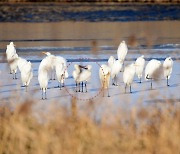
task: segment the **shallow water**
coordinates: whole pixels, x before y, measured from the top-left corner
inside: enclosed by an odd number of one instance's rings
[[[69,68],[68,66],[69,77],[66,81],[66,87],[60,91],[57,87],[57,81],[49,81],[48,98],[47,102],[61,100],[62,103],[70,102],[71,98],[74,97],[80,98],[82,102],[91,99],[98,101],[101,99],[105,102],[112,102],[116,104],[120,101],[121,106],[125,102],[129,102],[130,106],[136,102],[140,101],[146,104],[151,104],[154,102],[163,102],[166,100],[174,100],[178,102],[180,99],[179,91],[180,87],[180,33],[179,29],[180,25],[180,21],[171,20],[173,21],[149,21],[121,22],[110,21],[102,22],[86,22],[86,19],[82,22],[67,21],[59,22],[44,22],[40,23],[34,22],[0,22],[0,42],[1,68],[0,97],[6,99],[10,97],[14,98],[18,96],[31,97],[41,102],[41,94],[37,79],[37,74],[39,63],[44,57],[41,53],[41,51],[50,51],[51,53],[65,57],[68,61]],[[102,98],[102,95],[98,75],[99,65],[106,63],[110,55],[112,55],[117,58],[117,47],[122,40],[125,40],[128,44],[129,49],[125,64],[126,65],[135,61],[137,57],[143,54],[145,55],[146,63],[153,58],[159,59],[162,63],[166,57],[171,56],[175,62],[174,61],[173,73],[170,82],[171,86],[166,88],[166,82],[162,77],[159,82],[155,82],[153,91],[149,89],[150,83],[143,80],[143,84],[139,84],[136,77],[133,84],[133,94],[124,94],[124,85],[122,81],[122,73],[120,73],[118,81],[119,85],[118,87],[110,86],[110,98]],[[9,74],[8,69],[4,55],[6,46],[12,40],[16,45],[18,55],[27,59],[33,63],[34,75],[27,94],[21,86],[21,80],[12,80],[12,76]],[[75,84],[72,78],[73,65],[76,63],[80,63],[84,65],[91,64],[93,68],[92,80],[88,83],[88,93],[75,93],[74,88]],[[18,72],[18,76],[20,79],[20,75]]]

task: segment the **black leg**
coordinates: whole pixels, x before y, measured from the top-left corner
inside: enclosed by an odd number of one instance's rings
[[[54,79],[52,80],[56,80],[55,76],[55,72],[52,74],[54,75]]]
[[[15,72],[15,79],[17,79],[16,74]]]
[[[87,80],[85,83],[85,88],[87,93]]]
[[[125,94],[126,92],[127,84],[125,84]]]
[[[42,90],[42,101],[43,99],[43,88]]]
[[[141,77],[140,79],[140,84],[141,82]]]
[[[115,76],[112,80],[112,85],[115,86]]]
[[[168,79],[168,75],[167,78],[167,86],[169,86]]]
[[[77,81],[76,83],[76,93],[77,91]]]
[[[152,88],[152,77],[151,79],[151,90]]]
[[[132,93],[131,88],[131,84],[130,87],[130,93]]]
[[[27,82],[25,88],[26,86],[26,93],[27,91]]]
[[[80,83],[78,84],[79,86],[79,93],[80,91]]]
[[[109,88],[107,88],[108,96],[109,97],[110,97],[109,92]]]
[[[82,93],[83,91],[83,81],[82,83]]]

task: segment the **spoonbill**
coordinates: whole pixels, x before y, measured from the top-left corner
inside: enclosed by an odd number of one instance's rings
[[[140,81],[141,84],[141,81],[144,68],[145,62],[144,55],[141,56],[137,58],[135,63],[136,69],[136,74],[138,78]]]
[[[128,85],[130,88],[130,93],[132,93],[131,88],[132,83],[134,78],[135,72],[135,64],[133,64],[135,63],[131,64],[125,67],[123,75],[123,81],[125,84],[125,92],[126,94],[126,89]]]
[[[13,42],[10,42],[9,46],[8,44],[7,46],[6,53],[7,61],[9,65],[10,69],[10,73],[13,74],[13,79],[18,79],[16,78],[17,66],[18,56],[16,52],[15,46]]]
[[[101,65],[101,66],[99,70],[99,76],[102,88],[103,88],[103,97],[104,95],[104,90],[107,89],[108,93],[108,97],[110,97],[109,92],[109,84],[110,80],[111,70],[109,66],[105,64]]]
[[[50,80],[55,80],[55,71],[54,73],[55,67],[55,63],[54,65],[56,58],[57,57],[49,52],[43,52],[41,53],[45,54],[48,62],[47,61],[47,65],[50,65],[48,67],[52,68],[50,70]],[[54,79],[53,77],[54,75]]]
[[[173,65],[173,61],[171,57],[167,57],[164,62],[163,65],[164,76],[167,80],[167,86],[169,86],[168,80],[170,79],[172,71]]]
[[[25,64],[24,65],[24,66],[21,70],[21,79],[23,84],[26,88],[26,92],[27,90],[27,88],[33,76],[33,74],[32,65],[30,61],[29,61]]]
[[[114,60],[116,59],[112,56],[111,55],[108,61],[108,65],[111,69],[111,71],[112,85],[118,86],[117,85],[117,76],[121,70],[122,66],[122,62],[119,60]]]
[[[152,80],[155,79],[156,79],[162,74],[160,73],[161,69],[161,62],[159,60],[153,59],[149,61],[146,66],[145,71],[145,79],[148,80],[150,79],[151,81],[151,90],[152,88]]]
[[[128,48],[126,42],[123,40],[120,44],[118,48],[117,53],[118,59],[123,65],[124,67],[124,61],[126,56],[128,52]]]
[[[66,61],[63,57],[57,56],[56,55],[55,63],[54,63],[56,74],[57,79],[60,84],[60,87],[58,83],[58,88],[59,86],[61,90],[61,83],[63,88],[64,86],[64,81],[67,77],[68,79],[68,74]]]
[[[51,61],[49,58],[45,57],[41,62],[39,66],[38,73],[38,79],[40,86],[40,87],[42,91],[42,99],[47,99],[46,94],[48,84],[49,78],[49,72],[52,68]],[[44,96],[45,94],[45,98]]]

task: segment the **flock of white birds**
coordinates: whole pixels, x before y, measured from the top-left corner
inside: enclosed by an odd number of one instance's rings
[[[131,87],[135,74],[139,78],[140,82],[143,76],[144,66],[145,68],[145,80],[151,80],[151,89],[152,87],[152,80],[155,80],[163,69],[164,78],[165,77],[167,81],[167,86],[169,86],[168,80],[169,80],[172,72],[173,62],[171,57],[166,58],[162,65],[159,60],[154,59],[150,60],[145,67],[145,60],[143,55],[137,58],[135,62],[124,67],[124,63],[126,56],[128,52],[128,48],[125,41],[122,41],[119,46],[117,52],[117,60],[112,56],[110,56],[107,63],[100,66],[99,72],[99,76],[102,88],[107,89],[109,98],[109,91],[110,79],[112,79],[112,85],[118,86],[117,80],[119,72],[123,72],[123,81],[125,85],[125,92],[128,85],[131,93]],[[68,78],[67,62],[65,58],[58,56],[53,55],[49,52],[43,52],[46,56],[40,63],[38,71],[38,79],[40,87],[42,91],[42,99],[47,99],[46,93],[48,85],[48,81],[51,79],[55,79],[55,75],[59,84],[58,87],[64,87],[64,83],[66,78]],[[14,43],[10,42],[7,46],[6,53],[7,59],[10,69],[10,73],[13,74],[13,79],[17,79],[16,77],[17,69],[19,69],[21,76],[21,80],[24,87],[26,87],[26,92],[28,86],[30,82],[33,77],[33,71],[31,62],[23,58],[18,56]],[[83,85],[87,91],[87,83],[91,78],[92,65],[83,66],[75,63],[74,68],[72,75],[76,84],[75,92],[83,92]],[[104,90],[103,91],[103,97],[104,95]]]

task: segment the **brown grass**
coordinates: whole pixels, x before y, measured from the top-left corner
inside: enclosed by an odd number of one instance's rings
[[[101,116],[100,120],[93,118],[99,103],[91,102],[87,103],[86,110],[78,109],[77,102],[74,98],[71,103],[71,108],[53,106],[49,111],[43,112],[39,111],[35,113],[32,108],[36,103],[32,101],[26,101],[12,110],[11,108],[3,104],[0,108],[0,154],[20,154],[18,153],[29,154],[33,153],[44,154],[48,153],[55,154],[77,154],[75,153],[82,154],[107,154],[111,153],[116,154],[122,153],[153,154],[180,154],[180,109],[178,105],[179,102],[174,103],[170,102],[164,102],[161,108],[156,106],[146,108],[142,106],[137,109],[134,108],[124,116],[120,109],[118,113],[107,112]]]

